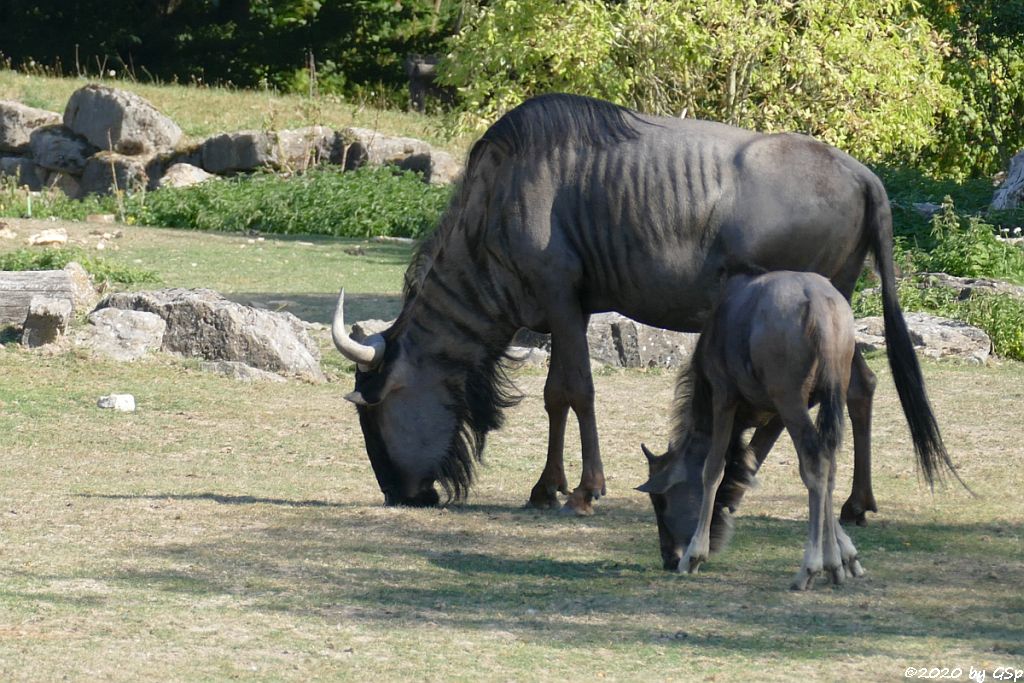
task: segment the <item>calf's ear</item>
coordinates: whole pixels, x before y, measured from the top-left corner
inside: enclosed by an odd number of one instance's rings
[[[649,480],[635,489],[647,493],[663,494],[677,484],[686,481],[686,471],[684,459],[680,457],[676,457],[672,462],[649,478]]]

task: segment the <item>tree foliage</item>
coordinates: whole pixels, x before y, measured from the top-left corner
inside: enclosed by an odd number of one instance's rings
[[[1006,168],[1009,158],[1024,146],[1024,12],[1024,0],[927,0],[921,11],[949,40],[949,50],[944,66],[947,82],[960,96],[957,106],[946,111],[940,118],[938,140],[931,151],[929,162],[935,171],[958,176],[971,175],[990,175]]]
[[[866,0],[724,0],[710,4],[699,0],[625,0],[617,4],[593,0],[497,0],[475,10],[463,31],[452,39],[442,78],[459,89],[465,105],[455,125],[461,129],[476,129],[529,96],[542,92],[563,90],[605,98],[649,112],[714,119],[756,129],[802,131],[837,145],[870,162],[896,153],[912,157],[933,142],[934,121],[956,101],[955,93],[942,82],[942,40],[924,17],[908,15],[906,2]]]
[[[399,89],[404,83],[402,61],[408,53],[436,51],[444,37],[452,32],[459,5],[451,0],[195,0],[30,0],[0,1],[0,51],[17,66],[33,61],[65,73],[109,71],[136,77],[252,87],[270,86],[285,90],[309,85],[303,75],[311,54],[321,79],[321,92],[352,94],[372,88]]]

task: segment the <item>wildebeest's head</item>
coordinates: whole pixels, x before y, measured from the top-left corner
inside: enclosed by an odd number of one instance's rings
[[[332,328],[335,345],[343,355],[357,364],[355,390],[346,396],[357,408],[369,458],[387,505],[431,506],[441,502],[434,485],[439,482],[451,499],[462,499],[472,480],[474,464],[483,449],[486,432],[501,425],[501,409],[515,402],[504,394],[504,380],[499,359],[475,365],[420,348],[392,330],[357,343],[344,332],[343,297],[340,297]]]

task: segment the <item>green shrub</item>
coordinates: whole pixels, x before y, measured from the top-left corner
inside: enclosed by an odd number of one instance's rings
[[[805,2],[752,2],[736,0],[708,3],[701,0],[650,0],[607,3],[602,0],[499,0],[474,6],[441,68],[441,80],[458,88],[463,102],[454,126],[460,130],[478,129],[531,95],[562,90],[604,98],[649,112],[711,119],[759,130],[790,130],[812,134],[869,162],[899,154],[908,160],[934,141],[934,124],[941,112],[956,109],[959,94],[942,82],[942,40],[925,18],[908,13],[911,3],[900,0],[809,0]]]
[[[946,197],[941,211],[932,218],[932,236],[936,245],[920,259],[926,270],[966,277],[993,277],[1024,283],[1024,251],[1020,247],[997,240],[994,227],[976,216],[961,217],[957,213],[951,199]]]
[[[310,234],[349,237],[392,236],[415,237],[433,229],[450,195],[450,188],[426,185],[418,174],[387,169],[362,169],[342,173],[336,168],[325,167],[287,178],[268,173],[215,181],[186,188],[169,188],[129,197],[127,214],[140,224],[191,229],[223,231],[257,231],[276,234]]]
[[[0,216],[18,218],[41,218],[56,217],[68,220],[84,220],[89,214],[106,213],[116,213],[116,201],[114,197],[106,196],[90,195],[80,200],[69,199],[62,191],[54,190],[38,193],[29,193],[18,187],[15,178],[8,176],[0,176]]]
[[[959,320],[984,330],[991,337],[995,353],[1006,358],[1024,361],[1024,300],[1005,294],[974,293],[964,300],[958,299],[958,292],[952,288],[932,286],[918,279],[906,278],[899,282],[899,300],[904,311],[919,311]],[[853,307],[856,317],[882,315],[881,295],[876,289],[854,295]]]
[[[0,255],[0,270],[12,271],[57,270],[64,268],[71,261],[78,262],[90,274],[97,283],[113,283],[129,285],[159,283],[160,277],[153,271],[112,263],[91,255],[79,248],[73,247],[40,249],[36,250],[23,249]]]

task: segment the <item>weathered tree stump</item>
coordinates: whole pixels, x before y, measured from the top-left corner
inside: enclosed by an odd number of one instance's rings
[[[71,275],[62,269],[51,271],[0,271],[0,327],[10,325],[22,326],[28,316],[32,299],[36,297],[69,301],[73,308],[75,303],[74,288]]]

